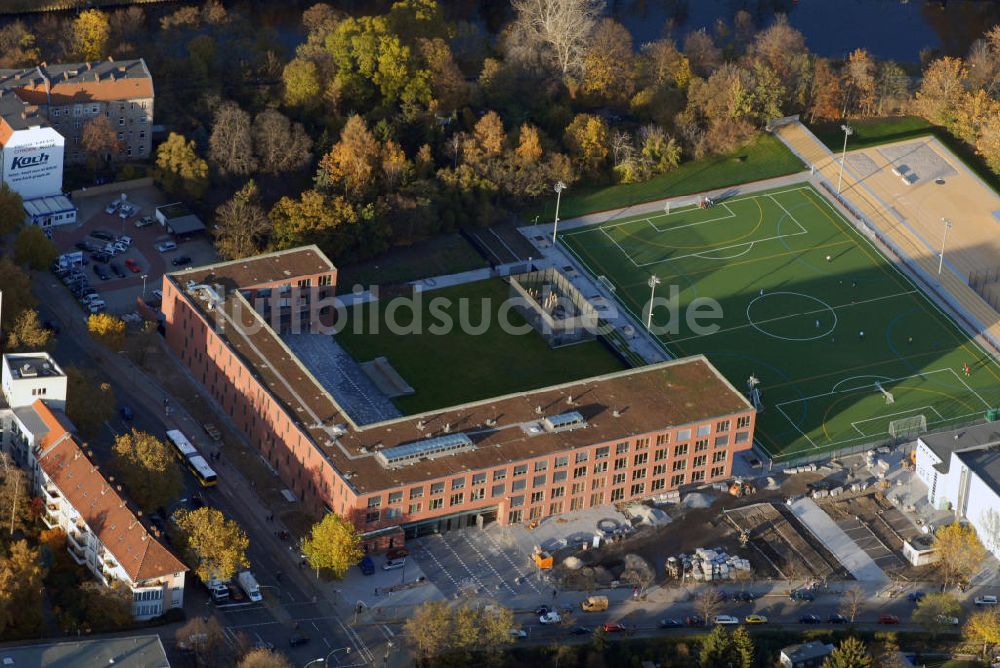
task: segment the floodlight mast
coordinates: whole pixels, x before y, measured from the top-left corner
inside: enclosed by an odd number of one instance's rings
[[[841,193],[842,183],[846,158],[846,149],[848,138],[855,131],[846,123],[841,125],[841,128],[844,133],[844,140],[838,182],[837,191],[838,196]]]
[[[651,325],[654,301],[655,297],[655,286],[661,283],[661,279],[660,279],[654,275],[649,278],[647,283],[651,289],[651,293],[649,311],[647,318],[647,330],[651,332]]]
[[[561,192],[567,187],[565,183],[561,181],[559,181],[555,184],[554,189],[557,194],[557,200],[553,227],[552,240],[553,246],[556,242],[557,232],[559,220],[559,210],[561,198]]]
[[[942,218],[941,221],[944,226],[939,260],[938,275],[940,276],[942,272],[946,243],[949,231],[952,227],[950,220],[946,218]]]

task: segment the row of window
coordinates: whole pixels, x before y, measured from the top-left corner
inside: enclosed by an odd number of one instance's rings
[[[377,505],[372,505],[370,498],[365,522],[372,525],[383,519],[387,521],[399,518],[402,510],[396,508],[388,508],[384,511],[380,511]],[[465,492],[450,494],[447,507],[457,507],[465,504]],[[676,488],[688,482],[686,473],[682,472],[670,476],[670,488]],[[545,491],[533,491],[527,499],[531,506],[545,501]],[[428,511],[445,509],[445,498],[431,498],[428,503]],[[633,483],[630,489],[630,497],[636,497],[645,494],[645,482]],[[486,499],[485,488],[471,490],[469,497],[470,503]],[[666,488],[666,478],[659,478],[651,481],[650,492],[654,493]],[[510,508],[516,508],[525,505],[526,495],[522,494],[510,497]],[[706,478],[705,469],[691,472],[690,483],[704,482]],[[423,502],[413,502],[408,505],[408,514],[412,516],[421,513],[423,509]],[[725,464],[712,467],[710,474],[711,480],[725,475]],[[625,487],[611,489],[611,502],[624,499]],[[497,498],[504,496],[505,484],[493,485],[490,497]],[[579,482],[572,485],[570,494],[574,496],[584,493],[586,489],[585,483]],[[566,487],[558,487],[551,490],[550,496],[553,500],[565,497]],[[605,477],[591,480],[591,491],[604,488],[606,481]],[[612,486],[626,484],[626,473],[614,475],[611,482]],[[646,477],[646,469],[633,471],[632,480],[639,480]],[[396,498],[396,502],[401,499],[401,493],[393,493],[390,498]],[[654,471],[654,475],[661,475],[664,471]],[[714,461],[724,461],[725,456]],[[601,505],[604,501],[590,505]],[[603,499],[603,491],[599,494]]]

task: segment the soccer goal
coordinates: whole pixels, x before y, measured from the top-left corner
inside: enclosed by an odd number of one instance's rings
[[[922,414],[913,416],[890,421],[888,431],[890,436],[897,441],[909,439],[927,431],[927,426],[926,417]]]
[[[604,275],[600,275],[596,278],[602,285],[612,293],[616,293],[616,288],[614,284]]]

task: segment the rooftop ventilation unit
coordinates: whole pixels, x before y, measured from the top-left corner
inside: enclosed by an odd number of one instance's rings
[[[552,416],[546,417],[542,422],[546,431],[553,432],[565,431],[581,427],[586,426],[586,421],[579,411],[572,411]]]
[[[455,433],[417,441],[391,448],[386,448],[379,451],[376,456],[383,465],[389,467],[396,467],[414,463],[425,458],[431,458],[458,453],[474,449],[474,445],[470,438],[464,433]]]

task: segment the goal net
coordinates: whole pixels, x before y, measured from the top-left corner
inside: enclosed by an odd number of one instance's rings
[[[604,275],[600,275],[596,278],[603,286],[611,292],[614,293],[616,292],[616,288],[614,284]]]
[[[896,440],[911,438],[927,431],[926,417],[923,414],[890,421],[888,431],[889,435]]]

